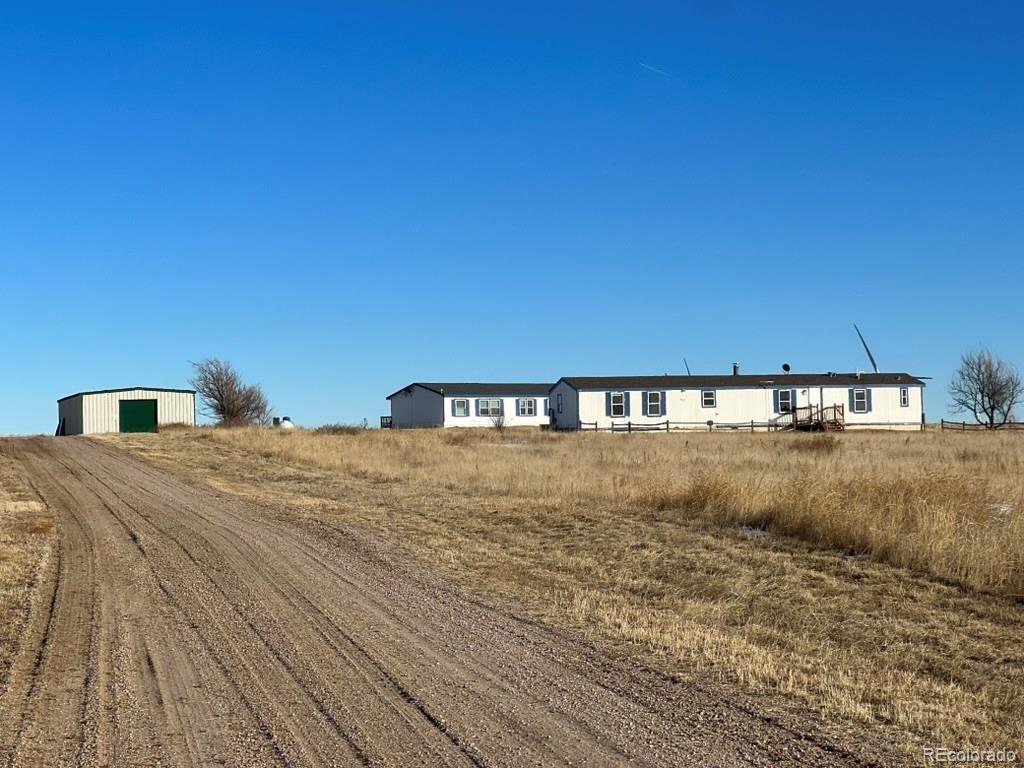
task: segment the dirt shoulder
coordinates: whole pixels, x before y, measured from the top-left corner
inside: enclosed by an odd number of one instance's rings
[[[509,496],[471,492],[454,484],[437,485],[368,473],[353,465],[350,471],[321,468],[286,454],[193,432],[115,441],[155,461],[242,497],[291,508],[309,519],[377,533],[488,601],[499,600],[550,626],[564,628],[643,662],[673,678],[717,689],[763,712],[815,723],[814,729],[837,743],[883,743],[897,746],[909,760],[926,744],[1017,746],[1024,731],[1024,674],[1016,651],[1024,617],[1014,601],[979,594],[907,571],[754,531],[594,505],[530,504]],[[529,449],[514,455],[532,461]],[[409,453],[409,462],[426,461]]]
[[[12,660],[17,656],[32,609],[33,601],[39,590],[39,585],[57,554],[57,541],[52,516],[32,489],[19,466],[12,457],[12,440],[0,437],[0,615],[3,619],[0,623],[0,692],[4,689]]]

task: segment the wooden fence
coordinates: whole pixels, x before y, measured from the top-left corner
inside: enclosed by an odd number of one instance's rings
[[[944,431],[948,430],[953,431],[993,431],[983,424],[940,420],[940,430]],[[996,427],[994,431],[1015,431],[1024,430],[1024,422],[1009,422],[1001,426]]]

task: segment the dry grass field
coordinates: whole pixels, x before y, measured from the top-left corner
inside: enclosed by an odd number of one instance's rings
[[[480,593],[513,601],[544,621],[571,628],[645,659],[677,677],[736,688],[764,699],[765,706],[812,709],[829,729],[870,727],[911,751],[924,744],[1024,747],[1024,469],[1022,435],[929,433],[823,436],[724,434],[637,435],[553,434],[507,430],[330,433],[200,429],[108,438],[232,493],[304,510],[310,517],[378,530]]]
[[[8,440],[0,439],[0,618],[0,690],[3,690],[8,671],[20,641],[22,630],[28,620],[32,594],[43,569],[54,554],[55,534],[52,518],[26,483],[18,467],[10,457]]]

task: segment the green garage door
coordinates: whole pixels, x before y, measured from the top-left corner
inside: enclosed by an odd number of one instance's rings
[[[124,433],[147,432],[157,432],[157,400],[119,400],[119,416],[120,432]]]

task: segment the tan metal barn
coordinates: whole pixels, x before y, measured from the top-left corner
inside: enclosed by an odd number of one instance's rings
[[[134,387],[134,388],[80,392],[58,400],[58,424],[56,435],[75,435],[126,432],[156,432],[161,425],[183,424],[192,426],[196,425],[195,391],[191,390]]]

